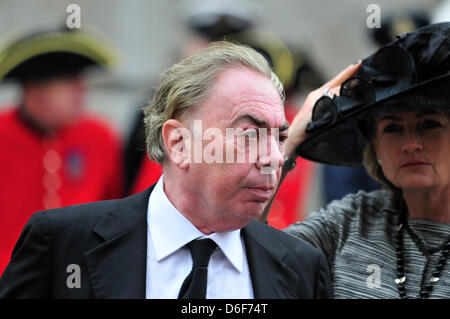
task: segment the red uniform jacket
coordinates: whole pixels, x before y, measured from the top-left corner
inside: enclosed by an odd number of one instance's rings
[[[121,143],[117,134],[101,121],[84,115],[75,123],[50,136],[40,133],[33,129],[20,118],[18,108],[0,110],[0,276],[9,261],[11,253],[22,229],[32,214],[36,211],[70,205],[120,197],[122,188],[122,176]]]

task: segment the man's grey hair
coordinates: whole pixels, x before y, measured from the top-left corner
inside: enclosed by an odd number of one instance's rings
[[[194,107],[202,103],[207,97],[220,73],[232,67],[245,67],[261,73],[271,80],[278,92],[283,103],[285,99],[283,84],[272,70],[266,59],[258,52],[247,46],[224,41],[219,41],[211,44],[206,48],[201,50],[169,68],[162,74],[159,86],[150,104],[144,108],[147,151],[150,158],[160,164],[164,161],[166,154],[162,134],[162,128],[165,122],[170,119],[176,119],[182,122],[187,120]]]

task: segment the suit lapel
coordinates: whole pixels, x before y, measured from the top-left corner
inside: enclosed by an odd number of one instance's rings
[[[255,299],[297,298],[296,293],[292,291],[289,287],[296,287],[299,280],[297,274],[292,271],[283,261],[284,257],[287,252],[287,248],[275,240],[266,229],[267,226],[253,220],[245,227],[242,230],[253,289]]]
[[[151,187],[145,191],[131,197],[118,201],[118,205],[110,212],[92,229],[103,240],[100,245],[84,253],[92,288],[96,298],[145,298],[146,280],[147,236],[147,209],[149,196],[154,187]]]
[[[123,200],[98,223],[93,230],[102,240],[101,244],[85,252],[84,255],[92,288],[96,298],[126,298],[141,299],[145,298],[146,284],[147,232],[147,210],[149,197],[154,185],[145,191]],[[296,294],[288,287],[297,287],[298,277],[283,261],[287,248],[272,238],[267,230],[267,226],[252,220],[242,231],[253,288],[255,298],[261,299],[284,298],[296,298]]]

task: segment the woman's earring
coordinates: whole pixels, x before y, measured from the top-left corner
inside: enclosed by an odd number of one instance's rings
[[[377,156],[377,161],[378,165],[382,166],[381,165],[381,161]]]

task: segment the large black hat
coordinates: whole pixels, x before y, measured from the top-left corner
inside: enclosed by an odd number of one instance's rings
[[[309,135],[297,148],[297,154],[307,159],[328,164],[346,166],[361,166],[363,149],[368,142],[366,136],[367,120],[379,114],[417,108],[437,108],[450,107],[450,22],[426,26],[410,33],[399,35],[396,40],[381,48],[377,52],[363,60],[360,68],[354,76],[346,80],[341,86],[339,95],[332,98],[325,96],[321,97],[315,104],[313,109],[312,122],[308,124],[306,131]]]
[[[83,32],[76,29],[71,30],[65,28],[61,30],[51,31],[39,31],[14,40],[6,45],[0,52],[0,80],[3,81],[11,80],[21,82],[21,83],[34,80],[43,80],[55,77],[69,75],[77,73],[90,66],[96,66],[104,68],[108,68],[114,64],[118,58],[118,54],[114,47],[104,37],[99,34],[91,32]]]

